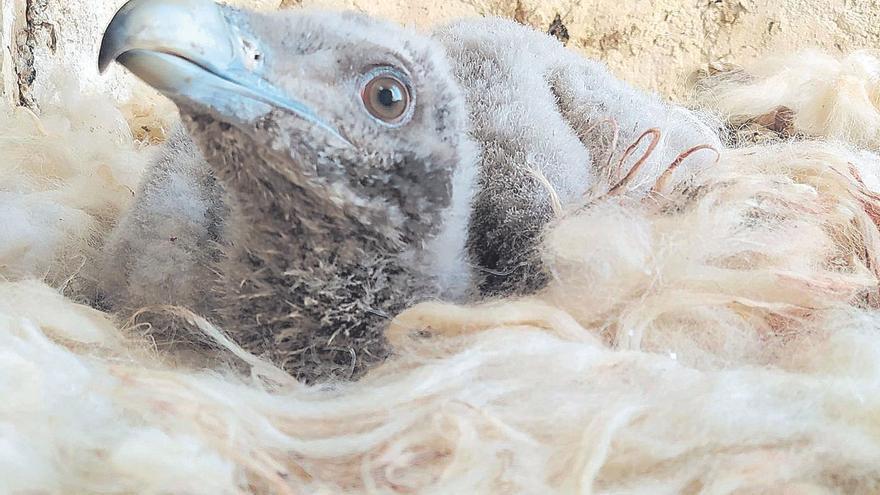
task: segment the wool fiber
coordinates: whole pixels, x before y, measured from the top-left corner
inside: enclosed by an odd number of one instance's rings
[[[744,67],[728,66],[709,70],[712,74],[700,80],[696,97],[699,103],[715,110],[732,122],[739,124],[769,116],[782,109],[790,113],[786,120],[787,133],[834,139],[873,149],[880,148],[880,61],[877,50],[862,50],[839,56],[816,51],[810,51],[761,59]]]
[[[63,78],[56,78],[56,95],[47,101],[40,116],[23,107],[3,108],[0,112],[0,241],[0,278],[13,279],[29,276],[47,277],[50,282],[57,283],[74,275],[90,253],[87,249],[114,221],[131,200],[149,153],[133,139],[126,115],[126,107],[119,108],[106,97],[81,95],[78,87]]]
[[[5,200],[0,303],[0,469],[0,493],[385,494],[513,493],[610,494],[878,493],[880,486],[880,318],[877,313],[880,203],[876,189],[880,158],[840,142],[802,141],[718,151],[718,160],[683,182],[662,182],[626,192],[610,192],[576,208],[560,208],[543,239],[544,258],[553,275],[548,287],[538,294],[466,307],[429,301],[398,314],[387,333],[396,354],[357,382],[306,386],[239,348],[208,322],[179,308],[166,309],[189,319],[231,356],[231,366],[173,360],[156,350],[142,331],[61,295],[66,279],[127,202],[150,150],[135,144],[122,112],[98,97],[78,107],[78,96],[60,94],[58,106],[45,108],[40,116],[6,109],[0,146]]]

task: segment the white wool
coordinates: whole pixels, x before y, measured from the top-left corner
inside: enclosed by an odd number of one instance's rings
[[[0,480],[12,487],[64,492],[157,493],[182,490],[188,493],[585,493],[593,490],[626,493],[678,493],[696,487],[712,493],[756,492],[820,493],[842,487],[849,493],[870,493],[878,478],[875,459],[880,453],[875,410],[880,404],[876,317],[840,318],[825,328],[836,337],[816,340],[808,352],[801,353],[799,372],[752,366],[699,371],[662,354],[614,351],[592,340],[571,340],[539,329],[542,321],[517,321],[516,308],[527,309],[525,302],[498,306],[499,327],[406,349],[406,353],[358,383],[325,390],[295,385],[275,393],[212,373],[162,369],[157,363],[98,348],[63,347],[45,337],[24,313],[0,321],[3,371],[0,392],[15,399],[0,406],[0,421],[16,425],[0,442],[0,457],[18,462],[0,464]],[[439,328],[450,312],[435,318]],[[67,302],[70,312],[82,309]]]
[[[2,139],[2,159],[0,163],[0,277],[48,276],[50,280],[59,281],[70,277],[84,262],[83,244],[100,234],[129,202],[146,159],[145,155],[132,140],[126,120],[115,105],[103,98],[80,95],[78,88],[61,84],[56,102],[47,102],[42,117],[22,108],[4,109],[0,113],[0,135]]]
[[[841,146],[810,142],[725,151],[719,164],[701,173],[689,188],[638,201],[630,199],[605,201],[578,215],[565,216],[547,238],[546,258],[558,282],[546,292],[555,306],[566,309],[579,320],[599,325],[608,343],[617,348],[675,354],[678,359],[697,367],[749,363],[768,364],[787,352],[786,346],[795,344],[792,328],[824,317],[826,309],[856,301],[877,288],[877,266],[872,256],[866,258],[860,249],[879,250],[877,228],[865,203],[874,204],[851,174],[850,167],[857,162],[865,170],[880,171],[880,157],[855,153]]]
[[[88,228],[91,224],[92,218],[80,210],[65,207],[51,200],[8,192],[0,192],[0,243],[3,247],[0,253],[0,269],[8,277],[14,277],[23,273],[38,273],[46,272],[55,260],[55,253],[61,253],[64,245],[68,243],[79,246],[87,242]]]
[[[763,115],[780,106],[785,106],[794,111],[794,125],[797,130],[812,136],[833,138],[875,149],[880,148],[880,61],[875,51],[864,50],[837,57],[815,51],[807,51],[793,55],[762,59],[740,70],[724,72],[702,81],[698,98],[701,103],[737,120]]]
[[[398,354],[358,382],[309,388],[282,377],[269,365],[235,350],[252,366],[254,376],[168,364],[130,329],[121,330],[104,314],[74,303],[43,283],[24,280],[0,283],[0,467],[0,493],[420,493],[604,493],[627,494],[686,493],[875,493],[880,485],[880,317],[877,313],[880,200],[866,185],[877,184],[880,161],[875,155],[833,144],[804,142],[721,152],[719,163],[705,169],[685,187],[668,184],[651,194],[607,196],[579,211],[563,211],[545,237],[545,258],[555,275],[546,290],[531,297],[467,307],[430,302],[400,314],[387,332]],[[37,255],[18,257],[6,251],[4,274],[65,273],[90,230],[131,198],[120,177],[136,178],[143,158],[130,143],[116,113],[66,112],[74,104],[65,100],[36,121],[24,114],[6,114],[1,148],[4,192],[21,215],[15,219]],[[48,219],[71,210],[80,226],[68,232]],[[109,189],[93,187],[104,165]],[[220,343],[217,330],[196,321]]]

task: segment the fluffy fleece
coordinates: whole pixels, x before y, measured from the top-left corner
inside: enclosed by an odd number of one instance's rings
[[[872,154],[836,144],[804,142],[723,151],[720,160],[690,182],[635,196],[611,194],[581,209],[561,212],[546,236],[544,252],[555,278],[538,296],[469,307],[427,303],[402,313],[388,332],[398,354],[357,383],[306,387],[242,351],[206,322],[188,314],[211,338],[238,355],[250,374],[167,363],[134,329],[121,329],[104,314],[72,302],[35,278],[57,272],[56,287],[76,268],[76,253],[130,197],[129,188],[149,152],[130,144],[121,114],[95,101],[86,113],[69,99],[37,118],[18,112],[4,114],[1,148],[4,195],[32,217],[17,216],[9,231],[30,232],[30,257],[6,251],[0,294],[0,493],[688,493],[876,493],[880,487],[880,319],[876,313],[880,202],[873,192],[880,160]],[[27,201],[44,198],[61,210],[78,212],[75,230]],[[98,192],[94,181],[103,164],[116,187]]]
[[[837,57],[822,52],[810,51],[763,59],[743,67],[731,66],[715,67],[699,83],[698,101],[722,113],[736,124],[773,115],[782,107],[786,114],[784,123],[790,133],[799,133],[811,136],[832,138],[875,149],[880,148],[880,61],[876,51],[864,50]]]
[[[130,200],[146,157],[139,153],[132,139],[125,115],[105,98],[79,96],[76,86],[61,84],[58,90],[58,99],[48,103],[41,117],[24,108],[3,108],[0,117],[0,145],[2,160],[0,168],[0,276],[14,279],[31,275],[43,276],[55,284],[75,273],[88,254],[83,249],[95,235],[112,222]]]

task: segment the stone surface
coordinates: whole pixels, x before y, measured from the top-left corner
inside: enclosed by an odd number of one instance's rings
[[[643,88],[656,91],[680,100],[685,94],[688,78],[695,70],[715,62],[743,63],[767,54],[817,47],[836,53],[869,47],[880,37],[880,3],[873,0],[447,0],[239,0],[231,3],[266,9],[316,7],[352,9],[381,16],[421,29],[462,16],[495,15],[510,17],[544,31],[552,30],[558,37],[564,32],[570,48],[607,62],[615,73]],[[123,0],[0,0],[0,23],[3,46],[0,68],[3,95],[9,100],[35,106],[50,92],[54,70],[63,70],[76,76],[87,87],[100,87],[123,99],[133,91],[130,78],[114,68],[108,76],[99,76],[94,65],[101,31]]]

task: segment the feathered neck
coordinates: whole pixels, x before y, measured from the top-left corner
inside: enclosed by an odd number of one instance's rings
[[[229,242],[217,271],[223,275],[216,288],[220,302],[217,317],[232,337],[251,352],[264,355],[299,378],[310,381],[316,377],[355,377],[383,358],[388,352],[382,333],[390,318],[409,305],[433,295],[434,290],[419,270],[403,262],[401,246],[352,217],[343,205],[336,204],[317,190],[295,183],[278,173],[278,164],[269,162],[272,157],[251,140],[231,135],[221,132],[212,145],[201,145],[206,158],[230,196],[230,216],[224,229]]]

